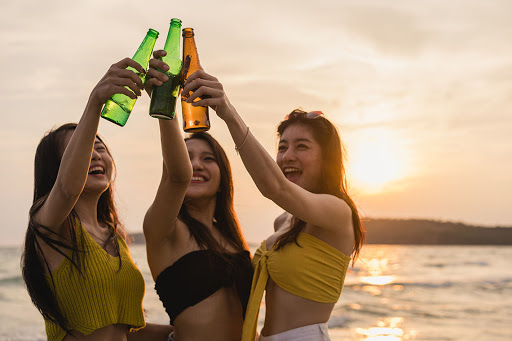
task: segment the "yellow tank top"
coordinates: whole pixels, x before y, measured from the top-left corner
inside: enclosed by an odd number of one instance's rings
[[[297,240],[299,246],[295,243],[289,243],[279,250],[275,251],[275,246],[267,251],[266,246],[266,241],[262,242],[255,254],[252,262],[255,269],[247,311],[244,323],[242,341],[254,341],[256,334],[256,329],[260,305],[269,276],[281,288],[297,296],[322,303],[336,303],[340,296],[349,264],[351,259],[339,250],[317,238],[307,233],[299,233]]]
[[[79,248],[87,251],[83,255],[83,277],[69,260],[64,259],[57,269],[52,273],[56,288],[56,295],[59,306],[69,323],[69,329],[88,335],[100,328],[115,324],[125,324],[135,331],[145,326],[142,304],[145,288],[143,276],[133,261],[126,244],[122,238],[118,239],[122,265],[119,270],[119,257],[108,254],[83,228],[79,222],[76,223],[76,231]],[[49,341],[62,340],[67,333],[56,324],[45,319],[46,334]],[[47,273],[47,279],[53,289],[50,277]],[[80,242],[83,234],[84,240],[84,246]]]

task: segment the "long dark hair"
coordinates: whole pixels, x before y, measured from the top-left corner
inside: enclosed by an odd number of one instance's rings
[[[344,200],[349,206],[352,212],[352,218],[355,240],[355,244],[352,252],[353,264],[358,256],[365,239],[365,232],[357,208],[355,204],[348,194],[344,163],[345,150],[335,126],[328,120],[324,117],[320,115],[313,118],[308,118],[306,112],[297,108],[289,114],[285,120],[280,123],[277,129],[278,138],[280,138],[288,127],[295,124],[303,125],[311,131],[313,136],[320,146],[322,151],[322,161],[321,170],[322,178],[319,184],[318,193],[330,194]],[[297,238],[300,232],[305,228],[306,222],[294,218],[292,221],[292,228],[281,236],[276,241],[277,245],[276,249],[280,249],[290,242],[297,242]]]
[[[233,199],[234,189],[230,164],[225,152],[218,142],[209,134],[203,132],[196,132],[185,138],[185,142],[192,139],[198,139],[206,142],[212,150],[220,170],[220,180],[219,189],[216,195],[216,202],[214,216],[216,222],[215,226],[225,240],[239,252],[248,250],[248,247],[241,232],[236,214],[234,210]],[[186,224],[192,236],[201,249],[207,249],[213,252],[220,257],[225,258],[226,252],[225,248],[221,246],[209,231],[206,226],[191,216],[186,207],[186,198],[180,209],[178,218]]]
[[[78,241],[75,229],[80,220],[74,209],[70,213],[64,222],[70,237],[60,235],[47,227],[36,222],[34,217],[46,200],[56,181],[64,149],[63,142],[67,132],[74,131],[78,124],[68,123],[48,132],[41,140],[36,151],[34,167],[34,186],[33,203],[29,212],[29,221],[25,238],[24,249],[21,260],[22,273],[28,292],[33,303],[45,319],[57,324],[69,333],[68,322],[57,302],[55,295],[55,285],[49,264],[41,246],[42,242],[69,260],[76,269],[82,274],[83,258],[83,237]],[[113,197],[112,184],[99,198],[97,209],[97,216],[99,221],[109,226],[110,238],[106,242],[112,241],[119,256],[119,269],[121,266],[121,259],[119,251],[118,237],[125,238],[125,232],[119,223],[119,219]],[[51,287],[46,278],[46,272],[50,277]],[[67,254],[71,250],[71,257]]]

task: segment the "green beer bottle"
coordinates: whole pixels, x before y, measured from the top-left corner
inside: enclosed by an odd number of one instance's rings
[[[101,113],[102,117],[120,126],[124,126],[132,110],[136,100],[129,97],[123,94],[114,94],[106,103]],[[157,38],[159,34],[156,30],[149,29],[144,39],[132,59],[141,65],[146,70],[147,70],[150,58]],[[129,67],[127,69],[134,71],[141,79],[144,83],[145,74],[141,74],[133,68]]]
[[[170,27],[164,49],[168,53],[160,59],[169,66],[169,70],[165,72],[162,70],[158,69],[159,71],[164,73],[168,76],[169,80],[161,85],[153,88],[150,105],[149,113],[152,117],[162,119],[173,119],[175,116],[176,100],[179,94],[180,80],[179,76],[182,66],[182,62],[180,58],[180,47],[181,25],[181,20],[179,19],[173,18],[170,23]]]

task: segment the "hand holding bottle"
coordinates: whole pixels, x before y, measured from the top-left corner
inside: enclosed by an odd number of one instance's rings
[[[141,65],[129,58],[126,58],[114,64],[113,64],[102,78],[97,84],[92,91],[89,100],[91,105],[96,105],[100,107],[110,98],[115,94],[120,93],[134,99],[141,95],[141,91],[143,88],[143,84],[139,76],[131,70],[127,69],[127,67],[131,67],[141,73],[145,73],[145,72]]]
[[[151,98],[152,91],[155,86],[161,86],[164,82],[168,81],[168,77],[162,72],[158,69],[165,71],[169,70],[169,66],[163,61],[160,59],[167,54],[165,50],[157,50],[153,52],[153,58],[149,62],[149,68],[146,75],[146,79],[144,84],[144,88]]]
[[[236,110],[231,104],[226,94],[222,85],[217,78],[209,74],[202,70],[198,70],[188,77],[184,84],[183,92],[187,92],[192,91],[192,94],[187,98],[186,102],[190,103],[194,106],[209,106],[214,110],[221,119],[226,120],[233,117]],[[200,98],[200,100],[194,102],[195,98]]]
[[[137,98],[137,96],[130,96],[121,91],[113,95],[105,104],[100,116],[120,126],[124,126],[125,125],[134,106]],[[132,68],[132,71],[138,73],[139,78],[144,82],[146,71],[157,38],[159,34],[157,30],[149,29],[145,37],[134,55],[132,59],[142,67],[141,69]]]

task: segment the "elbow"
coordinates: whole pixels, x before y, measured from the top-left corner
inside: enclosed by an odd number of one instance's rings
[[[271,200],[276,203],[280,201],[280,198],[283,193],[287,190],[285,184],[282,183],[278,181],[273,181],[273,182],[265,184],[265,185],[258,186],[258,188],[263,196],[268,199]]]
[[[189,164],[178,170],[174,170],[170,173],[165,165],[164,166],[164,178],[165,178],[170,182],[176,184],[184,184],[189,185],[192,178],[193,172],[192,166]]]

